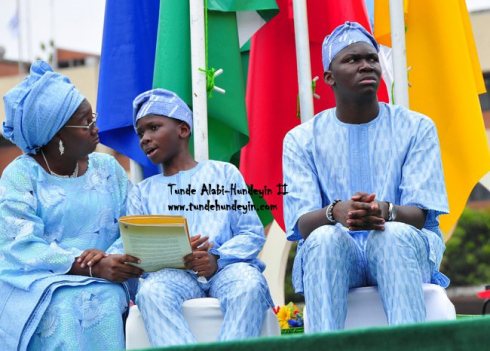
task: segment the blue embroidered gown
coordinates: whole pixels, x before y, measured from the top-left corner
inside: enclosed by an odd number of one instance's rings
[[[89,156],[89,166],[85,174],[76,178],[61,178],[48,174],[34,159],[27,155],[20,156],[5,169],[0,182],[0,338],[3,350],[51,350],[55,349],[72,350],[108,350],[124,348],[123,315],[127,308],[128,297],[124,286],[106,280],[67,274],[77,256],[85,249],[94,248],[118,254],[121,249],[117,219],[125,213],[128,182],[125,172],[111,156],[94,153]]]
[[[447,287],[450,281],[438,270],[445,247],[439,227],[438,216],[449,212],[448,208],[437,133],[434,123],[428,117],[402,107],[380,103],[378,116],[370,122],[362,124],[346,124],[337,119],[335,108],[323,111],[307,122],[295,128],[285,136],[283,152],[283,174],[289,193],[284,197],[285,217],[288,240],[299,241],[293,271],[293,284],[297,292],[305,294],[306,303],[313,312],[308,314],[312,331],[343,329],[346,312],[346,296],[349,288],[370,285],[378,285],[390,325],[425,320],[425,311],[421,283],[432,283]],[[386,223],[384,232],[368,231],[350,232],[340,224],[320,226],[304,241],[298,229],[298,220],[303,214],[325,207],[336,199],[349,200],[356,192],[375,193],[377,201],[389,201],[397,205],[415,206],[427,211],[425,224],[421,230],[398,222]],[[412,262],[417,268],[409,267],[408,262]]]

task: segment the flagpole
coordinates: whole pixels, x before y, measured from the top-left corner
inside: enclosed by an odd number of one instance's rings
[[[314,114],[310,56],[308,26],[306,0],[293,0],[294,26],[297,65],[298,85],[300,114],[302,123],[307,121],[312,118]],[[268,233],[268,238],[261,254],[266,259],[267,255],[274,255],[275,263],[267,266],[270,267],[263,273],[267,276],[271,275],[268,281],[277,284],[271,285],[271,290],[278,300],[274,303],[284,304],[284,284],[287,261],[291,247],[291,242],[286,240],[286,236],[275,220]]]
[[[301,121],[304,122],[312,118],[314,114],[313,101],[311,70],[308,25],[306,2],[306,0],[293,0],[295,40],[297,62],[298,84],[299,98]]]
[[[193,122],[194,156],[197,161],[207,160],[209,158],[208,143],[207,99],[206,82],[206,74],[199,69],[206,69],[205,48],[205,34],[204,11],[204,0],[189,0],[190,12],[191,59]]]
[[[408,83],[406,53],[405,30],[403,0],[390,0],[390,17],[391,33],[394,81],[394,100],[397,105],[401,105],[409,108]]]

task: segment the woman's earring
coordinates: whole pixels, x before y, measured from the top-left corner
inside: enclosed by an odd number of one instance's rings
[[[59,141],[59,149],[60,155],[63,155],[65,149],[63,143],[61,139]]]

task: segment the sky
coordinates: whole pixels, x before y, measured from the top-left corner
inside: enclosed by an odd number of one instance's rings
[[[20,56],[23,61],[30,61],[38,57],[45,59],[50,55],[46,51],[41,50],[41,42],[49,46],[49,42],[53,39],[56,46],[60,48],[96,54],[100,54],[102,38],[105,3],[105,0],[0,0],[0,46],[5,49],[4,59],[17,60]],[[20,4],[19,18],[17,30],[14,26],[18,4]]]
[[[483,10],[490,9],[490,0],[466,0],[467,7],[470,12],[474,11],[478,11]]]
[[[15,60],[19,58],[24,61],[30,61],[37,58],[47,59],[49,55],[48,49],[43,51],[41,47],[42,43],[49,46],[49,41],[54,40],[56,46],[60,48],[100,55],[103,27],[105,0],[0,0],[0,46],[5,50],[4,59]],[[469,12],[490,9],[490,0],[466,0]],[[19,18],[17,27],[15,24],[18,17]],[[365,0],[369,3],[375,0]],[[17,7],[19,16],[16,17]]]

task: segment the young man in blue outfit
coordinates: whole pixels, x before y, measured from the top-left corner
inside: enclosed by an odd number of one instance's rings
[[[346,22],[325,38],[322,49],[325,82],[333,88],[337,107],[321,112],[312,119],[289,132],[284,140],[283,159],[284,181],[288,186],[289,193],[284,197],[288,240],[300,240],[293,270],[293,280],[296,291],[304,293],[308,312],[309,331],[314,332],[343,329],[347,311],[347,296],[350,288],[377,285],[389,324],[411,323],[424,321],[426,315],[422,284],[431,282],[446,287],[450,281],[437,270],[445,248],[437,217],[448,212],[448,207],[436,129],[432,121],[427,117],[402,107],[378,102],[377,91],[381,76],[377,41],[358,23]]]
[[[144,279],[140,279],[140,285],[136,300],[141,312],[152,345],[170,345],[196,342],[182,314],[182,305],[185,300],[209,296],[218,298],[224,314],[224,320],[218,340],[240,339],[259,335],[266,310],[272,306],[268,287],[262,273],[264,265],[257,257],[265,241],[263,227],[254,209],[250,207],[252,203],[248,193],[242,194],[247,187],[240,173],[232,164],[215,161],[196,162],[190,153],[188,144],[192,129],[192,113],[186,104],[173,92],[161,88],[141,93],[134,101],[134,124],[143,150],[153,163],[162,165],[163,172],[143,181],[133,188],[128,199],[128,214],[165,214],[186,216],[192,238],[193,253],[185,258],[187,270],[165,269],[147,275]]]

